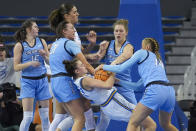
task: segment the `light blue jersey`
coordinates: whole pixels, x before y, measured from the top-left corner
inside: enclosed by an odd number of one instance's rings
[[[120,65],[104,65],[103,68],[105,70],[118,73],[119,72],[126,70],[127,68],[131,68],[134,64],[138,64],[138,71],[143,81],[145,86],[147,86],[146,90],[142,99],[140,102],[141,103],[146,106],[154,110],[158,109],[163,110],[167,112],[171,112],[174,110],[175,102],[175,92],[173,88],[174,87],[169,86],[164,67],[162,62],[158,60],[157,59],[155,54],[149,51],[141,49],[142,50],[137,51],[131,58],[122,64]]]
[[[145,86],[150,82],[155,81],[163,81],[168,82],[168,80],[166,76],[165,70],[162,62],[157,60],[156,55],[153,53],[152,52],[141,49],[142,50],[139,50],[128,60],[122,64],[118,65],[104,65],[103,69],[109,71],[118,73],[123,71],[127,69],[127,68],[130,69],[134,64],[138,64],[138,70],[139,74],[141,77],[144,83],[144,87]]]
[[[131,44],[129,43],[131,42],[125,41],[120,50],[118,54],[115,50],[115,40],[112,40],[110,43],[105,56],[105,60],[104,62],[109,65],[110,64],[118,57],[123,53],[124,48],[127,44]],[[121,80],[125,80],[130,81],[131,79],[131,74],[130,76],[131,70],[129,69],[127,69],[122,72],[116,74],[115,77],[121,79]]]
[[[46,73],[46,70],[44,62],[44,58],[39,54],[39,50],[44,49],[43,45],[40,39],[40,38],[37,37],[35,40],[35,43],[33,47],[29,46],[28,42],[22,42],[22,46],[23,50],[21,62],[22,64],[25,63],[29,62],[30,61],[38,61],[40,62],[40,66],[36,67],[30,66],[22,70],[22,76],[27,76],[32,77],[41,76],[41,75]]]
[[[30,45],[26,42],[21,43],[22,45],[23,51],[21,61],[21,63],[26,63],[30,61],[38,61],[40,62],[40,66],[36,67],[31,66],[24,69],[22,71],[21,85],[20,98],[33,98],[37,100],[46,100],[51,98],[51,95],[49,91],[48,84],[48,80],[45,76],[46,70],[44,62],[44,58],[39,54],[39,50],[44,49],[44,47],[40,39],[38,37],[35,39],[35,43],[33,47],[29,46]]]
[[[65,38],[61,38],[57,40],[52,44],[52,46],[50,51],[50,55],[49,59],[51,71],[52,75],[62,72],[67,73],[67,72],[63,63],[61,63],[65,60],[72,60],[74,56],[78,54],[79,53],[81,53],[81,48],[73,41],[69,40]]]
[[[50,55],[49,59],[52,76],[51,81],[51,85],[54,96],[56,97],[59,102],[68,102],[75,99],[80,98],[80,93],[76,86],[73,82],[72,78],[70,76],[66,75],[67,73],[67,72],[63,63],[64,60],[72,60],[77,54],[81,53],[81,49],[74,41],[66,39],[67,38],[60,38],[53,43],[50,51]]]
[[[125,41],[123,44],[119,52],[117,53],[115,50],[115,40],[112,40],[109,45],[105,56],[105,60],[104,58],[106,64],[110,64],[118,57],[122,54],[124,49],[127,44],[131,44],[129,43],[131,42]],[[115,85],[119,93],[125,97],[128,101],[134,104],[138,104],[137,103],[134,92],[132,89],[128,88],[122,87],[119,85]],[[131,71],[128,67],[127,69],[121,72],[119,72],[115,75],[116,77],[117,78],[121,80],[130,81],[130,82],[132,81],[131,78]]]

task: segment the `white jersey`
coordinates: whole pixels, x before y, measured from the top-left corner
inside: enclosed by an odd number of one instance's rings
[[[81,41],[79,36],[75,28],[74,27],[75,32],[74,36],[74,40],[79,46],[81,49]]]
[[[130,103],[121,95],[117,92],[115,88],[109,89],[98,88],[94,88],[91,90],[87,90],[83,88],[81,84],[84,77],[79,77],[81,78],[76,79],[74,83],[75,83],[83,96],[88,99],[93,101],[96,105],[97,104],[101,106],[101,109],[105,115],[106,115],[111,119],[120,121],[124,121],[128,122],[132,113],[132,111],[135,107],[135,105]]]
[[[105,89],[98,88],[94,88],[91,90],[89,90],[89,91],[83,88],[82,87],[81,83],[83,78],[85,77],[81,77],[75,80],[77,81],[74,82],[77,86],[83,96],[88,99],[93,101],[95,103],[100,105],[101,104],[105,102],[108,98],[114,89],[107,90]]]
[[[53,74],[51,72],[50,65],[46,63],[45,62],[46,71],[47,69],[47,74],[49,75]]]

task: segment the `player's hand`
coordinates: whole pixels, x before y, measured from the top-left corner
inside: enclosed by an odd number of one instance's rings
[[[95,72],[99,70],[103,69],[104,64],[102,64],[98,66],[95,70]]]
[[[97,35],[95,31],[91,30],[86,36],[87,40],[91,43],[96,43]]]
[[[107,49],[107,45],[109,45],[109,41],[103,40],[105,41],[103,41],[99,44],[99,48],[98,53],[101,54]]]
[[[40,62],[36,61],[31,61],[31,65],[34,67],[36,67],[40,66]]]
[[[109,45],[109,41],[104,40],[104,42],[103,40],[100,44],[100,49],[103,49],[101,50],[106,49],[107,45],[108,43]]]
[[[46,55],[46,54],[45,50],[41,49],[42,50],[39,50],[40,55],[43,57],[47,56]]]

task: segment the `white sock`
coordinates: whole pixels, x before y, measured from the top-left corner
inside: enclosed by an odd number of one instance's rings
[[[33,117],[33,112],[31,111],[24,111],[23,114],[23,119],[20,125],[19,131],[28,131],[29,129],[29,127],[32,121]]]
[[[61,121],[65,119],[68,115],[66,114],[55,114],[55,116],[51,124],[50,125],[49,131],[56,131],[57,127]]]
[[[73,126],[74,122],[72,117],[70,116],[66,118],[62,121],[61,122],[58,126],[57,128],[61,129],[61,131],[67,131]]]
[[[49,129],[50,124],[49,117],[49,108],[39,108],[39,113],[41,120],[42,127],[42,131],[48,131]]]
[[[107,128],[110,122],[110,118],[107,116],[101,111],[100,112],[100,119],[98,124],[96,128],[96,131],[106,131]]]
[[[85,127],[87,131],[90,130],[95,129],[96,126],[94,117],[92,109],[90,108],[88,111],[84,112],[85,118]]]

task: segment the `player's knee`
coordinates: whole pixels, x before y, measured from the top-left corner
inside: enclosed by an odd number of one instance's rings
[[[156,123],[155,122],[151,123],[148,127],[148,130],[153,131],[155,131],[157,126],[156,127]]]

